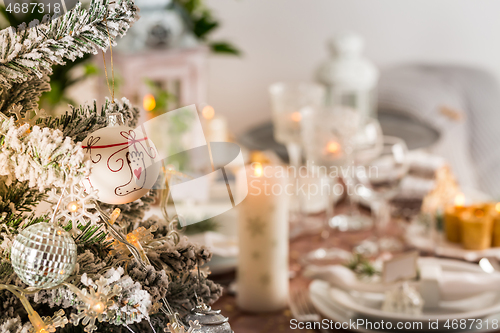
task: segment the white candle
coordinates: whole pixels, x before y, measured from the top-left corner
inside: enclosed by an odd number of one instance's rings
[[[248,196],[239,206],[239,222],[238,226],[239,244],[238,274],[237,281],[237,305],[243,310],[257,312],[275,311],[286,307],[288,300],[289,279],[288,272],[288,224],[289,198],[286,193],[286,187],[288,181],[284,174],[277,174],[279,167],[254,163],[250,166],[241,170],[238,178],[238,188],[248,185]],[[245,177],[241,173],[247,173]]]

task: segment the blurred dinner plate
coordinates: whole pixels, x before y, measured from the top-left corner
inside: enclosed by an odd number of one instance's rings
[[[453,321],[457,322],[470,319],[481,320],[483,324],[491,315],[498,320],[500,309],[500,292],[493,292],[485,293],[463,300],[451,302],[441,302],[440,307],[435,309],[425,309],[422,315],[414,315],[381,311],[384,294],[350,292],[329,286],[325,281],[314,281],[310,287],[311,300],[320,312],[326,317],[336,321],[345,321],[361,319],[372,322],[392,322],[394,330],[398,322],[423,323],[419,329],[413,324],[414,329],[423,332],[428,325],[429,321],[439,321],[439,328],[428,331],[454,331],[444,326],[447,322],[451,325]],[[478,265],[454,260],[430,258],[419,258],[419,263],[423,264],[430,261],[439,263],[443,271],[482,273],[486,274]],[[488,331],[484,328],[480,330],[475,331]],[[365,326],[364,331],[368,331]]]
[[[366,321],[369,320],[373,323],[376,322],[380,322],[381,319],[366,316],[362,314],[344,307],[330,296],[331,287],[327,282],[319,280],[314,280],[309,287],[311,301],[319,313],[325,318],[341,324],[355,322],[359,319]],[[500,324],[500,313],[495,313],[482,318],[483,328],[479,330],[474,330],[477,332],[488,332],[499,331],[491,327],[491,323],[495,321]],[[378,333],[399,331],[393,328],[389,330],[373,329],[368,329],[361,325],[355,327],[354,332],[371,333]],[[420,332],[444,332],[467,331],[472,331],[468,329],[460,330],[447,329],[443,327],[436,329],[428,330],[423,326],[423,329],[417,331]],[[486,328],[484,324],[487,320],[490,324],[490,328]],[[423,325],[427,325],[428,320],[424,320]],[[471,318],[475,320],[480,318]],[[417,322],[412,319],[411,321]],[[335,324],[329,324],[334,326]]]
[[[338,323],[348,323],[353,320],[357,320],[357,315],[350,311],[342,308],[339,304],[335,302],[329,297],[328,298],[330,287],[327,282],[319,280],[313,280],[309,286],[310,298],[314,306],[321,315],[326,318]],[[361,327],[356,330],[356,332],[375,332],[375,331],[368,330]],[[384,332],[379,330],[378,332]]]

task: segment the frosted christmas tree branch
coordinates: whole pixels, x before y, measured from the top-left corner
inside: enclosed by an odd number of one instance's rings
[[[2,147],[0,154],[0,175],[5,177],[5,182],[8,187],[14,180],[27,181],[30,187],[36,187],[41,191],[54,186],[61,187],[78,183],[84,175],[88,174],[90,167],[89,163],[85,162],[83,148],[74,144],[70,137],[65,137],[61,131],[43,127],[34,126],[31,130],[28,124],[17,127],[10,121],[0,121],[0,143]]]
[[[20,83],[13,83],[11,88],[5,87],[0,88],[0,111],[10,116],[9,112],[14,105],[19,105],[23,106],[23,110],[36,110],[38,107],[38,102],[41,94],[50,90],[49,78],[45,76],[41,78],[34,76],[27,81]]]
[[[82,57],[86,53],[97,53],[98,49],[106,50],[109,46],[109,36],[113,40],[118,36],[123,36],[128,29],[138,18],[138,9],[131,0],[123,0],[111,5],[108,1],[93,0],[88,10],[83,9],[79,2],[74,9],[64,15],[51,20],[47,15],[41,23],[36,20],[31,22],[28,29],[25,24],[20,25],[17,30],[12,27],[0,31],[0,83],[8,88],[14,82],[19,83],[25,81],[34,75],[40,78],[45,74],[50,74],[52,64],[64,64],[64,59],[74,60],[78,57]],[[109,33],[107,29],[105,19],[108,25]]]
[[[110,42],[115,44],[114,39],[119,36],[123,36],[130,27],[138,18],[138,9],[132,0],[122,0],[112,4],[106,0],[92,0],[89,9],[85,10],[79,2],[71,11],[60,17],[51,19],[47,14],[41,23],[37,20],[30,22],[29,27],[23,24],[17,28],[11,27],[0,31],[0,83],[2,87],[0,105],[2,105],[1,111],[5,113],[9,109],[12,97],[18,92],[25,90],[16,85],[27,83],[31,85],[30,100],[21,96],[17,96],[18,102],[28,111],[34,108],[42,92],[47,90],[48,75],[52,73],[52,64],[64,64],[65,59],[74,60],[88,53],[96,54],[99,49],[106,50]]]
[[[122,113],[126,125],[133,128],[136,126],[140,111],[130,103],[128,99],[124,98],[120,100],[116,99],[114,104],[107,98],[104,104],[99,108],[95,100],[90,103],[77,107],[69,106],[70,110],[63,115],[58,117],[49,117],[42,119],[38,122],[39,125],[61,130],[65,136],[69,136],[76,142],[83,141],[87,135],[107,125],[106,120],[106,114],[116,112]]]

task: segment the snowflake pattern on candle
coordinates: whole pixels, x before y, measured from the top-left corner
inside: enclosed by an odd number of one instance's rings
[[[247,229],[252,237],[260,236],[264,235],[265,227],[265,222],[263,221],[258,217],[254,218],[249,218],[247,221]]]
[[[260,277],[259,282],[264,286],[268,286],[270,282],[271,279],[268,273],[265,273]]]
[[[261,255],[259,251],[254,251],[252,254],[252,258],[256,260],[260,259]]]

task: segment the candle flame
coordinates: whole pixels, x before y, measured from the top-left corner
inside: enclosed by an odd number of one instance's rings
[[[210,120],[214,117],[215,113],[215,111],[213,107],[209,105],[206,105],[202,110],[202,115],[206,120]]]
[[[329,142],[327,145],[327,151],[330,153],[337,153],[340,149],[340,144],[337,142]]]
[[[455,206],[458,207],[463,207],[465,204],[465,197],[463,193],[460,193],[456,195],[455,200]]]
[[[495,209],[499,214],[500,212],[500,202],[495,205]]]
[[[291,117],[292,121],[296,122],[300,122],[302,118],[302,116],[300,112],[295,112],[291,114]]]
[[[154,110],[156,106],[156,102],[155,98],[152,94],[148,94],[144,96],[143,101],[143,107],[147,112],[152,111]]]
[[[263,167],[261,163],[256,162],[255,164],[254,162],[254,176],[257,177],[261,177],[263,173]]]

